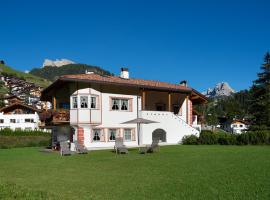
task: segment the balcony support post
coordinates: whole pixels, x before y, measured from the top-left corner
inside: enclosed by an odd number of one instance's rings
[[[172,108],[171,99],[171,93],[169,91],[168,96],[168,111],[171,112],[171,106]]]

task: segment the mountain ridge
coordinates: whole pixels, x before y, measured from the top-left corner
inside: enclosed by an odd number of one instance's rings
[[[235,93],[237,92],[232,88],[231,87],[227,82],[219,82],[221,83],[217,83],[214,88],[209,88],[204,92],[202,92],[206,97],[211,98],[215,98],[219,97],[230,96]]]
[[[87,71],[90,72],[94,72],[95,74],[106,75],[113,75],[112,73],[100,67],[86,64],[79,64],[76,63],[72,64],[63,65],[60,67],[50,66],[46,66],[39,68],[35,68],[33,69],[28,73],[42,78],[48,79],[46,80],[54,81],[59,77],[63,75],[72,74],[83,74]]]

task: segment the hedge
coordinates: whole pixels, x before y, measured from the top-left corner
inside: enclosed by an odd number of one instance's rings
[[[249,131],[245,133],[239,134],[234,134],[222,132],[202,131],[199,137],[194,135],[188,135],[184,136],[182,140],[182,144],[205,144],[212,145],[214,144],[227,145],[269,145],[270,143],[270,131],[268,130],[258,130],[256,131]]]
[[[3,129],[0,130],[0,135],[3,136],[49,136],[52,134],[50,133],[38,130],[34,131],[30,130],[14,130],[7,128]]]
[[[9,129],[2,129],[4,130],[0,130],[0,148],[6,148],[25,147],[31,147],[44,146],[48,146],[50,145],[51,135],[52,134],[40,131],[23,131],[21,130],[13,131]]]

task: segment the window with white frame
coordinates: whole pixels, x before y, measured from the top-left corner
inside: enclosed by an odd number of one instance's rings
[[[130,129],[124,129],[124,140],[127,141],[131,141],[131,137],[133,136],[131,136],[132,130]]]
[[[88,108],[88,96],[80,96],[80,103],[81,107],[79,108]]]
[[[16,119],[10,119],[10,123],[16,123]]]
[[[91,98],[91,107],[92,109],[96,109],[97,107],[97,97],[93,96]]]
[[[0,123],[4,123],[4,119],[0,119]]]
[[[110,109],[114,110],[118,110],[127,111],[129,110],[129,99],[122,99],[112,98],[112,108]]]
[[[128,101],[129,103],[128,99],[123,99],[119,102],[121,102],[121,110],[128,110]]]
[[[118,130],[114,129],[109,129],[109,139],[110,141],[114,141],[116,136],[116,131]]]
[[[101,131],[100,129],[93,129],[93,141],[100,141]]]
[[[72,108],[74,109],[78,108],[77,96],[73,96],[72,99]]]

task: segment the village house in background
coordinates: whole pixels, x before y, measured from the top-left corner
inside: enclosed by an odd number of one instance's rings
[[[193,105],[207,103],[207,98],[197,91],[187,86],[186,81],[178,85],[158,81],[154,81],[130,78],[128,69],[122,67],[120,76],[103,76],[92,73],[86,72],[86,74],[66,75],[62,76],[42,92],[41,100],[46,101],[51,101],[53,111],[49,113],[46,120],[46,125],[53,127],[53,146],[60,140],[68,140],[72,142],[76,141],[88,148],[113,147],[114,143],[116,137],[123,137],[125,145],[131,147],[146,144],[151,144],[153,139],[158,139],[161,143],[168,144],[175,144],[179,143],[184,135],[193,134],[198,135],[201,129],[198,123],[197,117],[193,111]],[[125,124],[124,122],[138,118],[141,118],[158,122],[150,124],[142,124],[138,132],[138,124]]]
[[[249,127],[249,123],[247,121],[241,120],[234,120],[232,121],[228,121],[222,125],[223,129],[228,132],[236,134],[240,134],[246,132]]]
[[[0,129],[8,128],[14,130],[29,130],[27,131],[34,130],[38,130],[40,121],[39,118],[39,114],[41,111],[37,109],[27,105],[21,103],[21,102],[17,101],[0,109]]]
[[[22,103],[33,107],[39,109],[45,109],[45,107],[50,110],[51,106],[52,105],[48,102],[44,102],[40,101],[41,92],[43,88],[39,86],[37,86],[33,83],[28,82],[21,78],[14,76],[5,75],[5,73],[1,73],[0,76],[0,80],[5,86],[10,91],[7,91],[7,96],[3,97],[2,100],[4,100],[4,104],[9,106],[12,102],[11,98],[15,98],[19,99]]]

